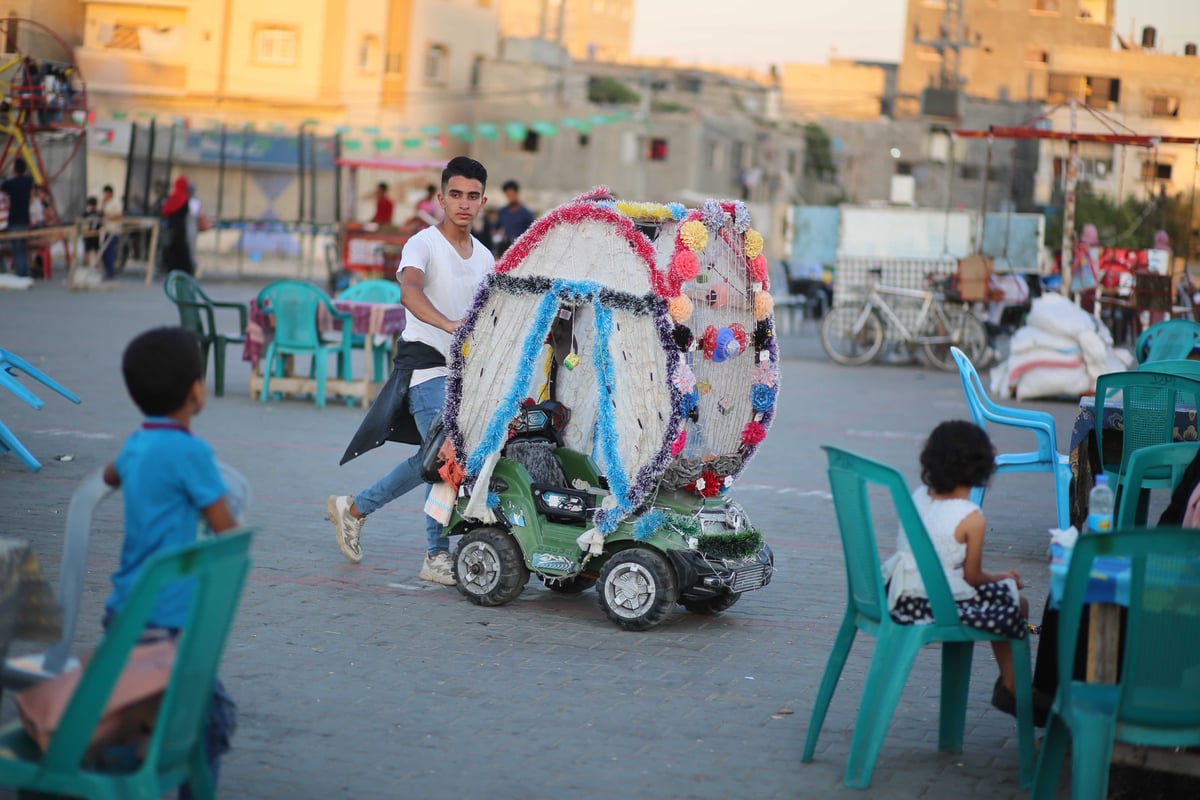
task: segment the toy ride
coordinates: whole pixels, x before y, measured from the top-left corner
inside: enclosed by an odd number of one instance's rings
[[[449,443],[441,474],[460,486],[446,532],[461,537],[453,556],[459,592],[478,605],[501,605],[516,599],[532,574],[553,591],[576,594],[597,585],[600,605],[611,621],[628,630],[645,630],[661,622],[678,603],[698,614],[717,614],[771,581],[774,555],[727,492],[766,436],[774,413],[778,383],[778,358],[762,240],[742,203],[709,201],[701,209],[616,201],[601,186],[544,216],[511,247],[486,281],[454,341],[444,417]]]

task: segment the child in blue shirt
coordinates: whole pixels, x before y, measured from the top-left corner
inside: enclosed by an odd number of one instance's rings
[[[189,432],[190,420],[203,409],[207,395],[200,342],[192,332],[176,327],[162,327],[140,334],[126,348],[121,366],[129,394],[146,417],[141,429],[131,434],[116,459],[104,468],[104,482],[124,490],[125,532],[118,569],[112,578],[113,590],[106,603],[105,625],[121,608],[147,560],[156,554],[192,543],[196,538],[199,523],[204,522],[216,535],[238,526],[226,496],[228,491],[209,445]],[[186,621],[192,588],[185,581],[165,586],[151,615],[143,642],[176,637]],[[215,786],[220,755],[228,750],[237,710],[220,681],[216,680],[206,741]],[[186,785],[180,790],[180,797],[189,797]]]

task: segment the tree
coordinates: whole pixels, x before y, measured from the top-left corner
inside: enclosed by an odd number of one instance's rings
[[[589,78],[588,86],[588,100],[593,103],[600,104],[631,105],[640,102],[640,95],[621,81],[612,77],[601,76]]]
[[[1077,188],[1075,220],[1079,230],[1086,224],[1095,224],[1101,244],[1106,247],[1133,249],[1152,248],[1155,232],[1161,229],[1168,233],[1174,253],[1182,255],[1186,252],[1189,236],[1189,213],[1195,214],[1190,199],[1181,193],[1169,198],[1161,193],[1149,199],[1141,200],[1130,197],[1118,204],[1106,195],[1096,194],[1088,183],[1082,181]],[[1055,209],[1047,219],[1045,245],[1056,251],[1062,248],[1062,209]]]
[[[837,167],[832,154],[832,141],[824,129],[815,122],[804,125],[805,141],[804,176],[811,177],[821,180],[835,180],[837,176]]]

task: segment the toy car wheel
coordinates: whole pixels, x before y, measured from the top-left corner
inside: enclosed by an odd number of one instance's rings
[[[519,596],[529,577],[519,546],[510,534],[500,529],[484,527],[473,530],[463,536],[454,552],[453,571],[459,592],[477,605],[494,606],[506,604]]]
[[[539,575],[541,582],[550,590],[557,593],[572,595],[582,593],[592,588],[597,583],[597,579],[577,575],[569,578],[560,579]]]
[[[740,599],[741,593],[731,593],[700,599],[687,599],[679,601],[687,610],[693,613],[706,616],[712,616],[720,613],[728,609]]]
[[[672,609],[678,599],[678,588],[674,572],[668,561],[657,552],[644,548],[632,548],[617,553],[610,558],[600,573],[599,603],[611,621],[627,630],[647,630],[662,621]]]

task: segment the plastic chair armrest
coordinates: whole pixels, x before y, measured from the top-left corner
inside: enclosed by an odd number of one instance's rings
[[[215,301],[210,304],[215,308],[225,308],[237,310],[239,315],[239,330],[245,332],[248,322],[248,309],[245,303],[229,301]]]

